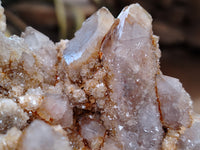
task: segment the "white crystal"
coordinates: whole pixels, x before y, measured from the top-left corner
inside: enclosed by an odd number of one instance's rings
[[[28,89],[28,90],[24,96],[20,96],[19,99],[19,103],[21,106],[22,107],[27,110],[30,110],[35,111],[41,104],[43,100],[43,92],[39,86],[38,88],[34,89]]]
[[[57,60],[57,53],[56,48],[54,44],[48,37],[36,30],[30,27],[27,27],[24,33],[22,33],[22,37],[23,37],[25,42],[28,46],[29,48],[35,56],[39,64],[38,66],[44,74],[44,78],[48,78],[49,75],[55,75],[55,67]],[[34,60],[30,60],[28,61],[32,61]],[[31,63],[32,65],[32,62],[28,62]]]
[[[73,114],[72,109],[69,104],[67,97],[57,94],[46,94],[44,97],[43,103],[41,105],[37,111],[37,112],[40,116],[41,117],[47,121],[51,122],[52,119],[54,123],[59,123],[64,127],[69,127],[72,125],[73,121]]]
[[[71,146],[70,148],[68,139],[59,133],[54,131],[52,127],[42,121],[36,120],[31,123],[31,124],[25,131],[25,132],[22,137],[21,143],[19,144],[21,150],[71,150]]]
[[[194,118],[194,121],[191,127],[186,129],[183,134],[179,137],[177,144],[177,150],[199,150],[200,148],[200,117],[198,114],[198,116]]]
[[[27,125],[27,121],[29,118],[27,114],[27,113],[23,112],[25,111],[19,107],[13,100],[9,99],[0,99],[0,121],[1,119],[0,128],[0,132],[4,133],[9,129],[13,127],[18,127],[16,128],[21,129]]]
[[[163,122],[165,126],[173,129],[177,129],[183,126],[188,127],[191,125],[192,119],[191,121],[192,102],[189,96],[183,88],[181,83],[180,83],[178,79],[171,77],[163,75],[157,75],[156,79],[157,83],[157,90],[160,103],[160,107],[162,115]]]
[[[82,137],[88,141],[91,147],[91,149],[96,149],[100,148],[100,147],[103,142],[103,138],[105,134],[105,129],[101,124],[96,121],[92,120],[86,120],[84,119],[80,121],[81,129],[81,133]]]
[[[6,134],[0,134],[0,149],[3,150],[13,150],[17,149],[18,143],[19,140],[22,133],[20,130],[15,127],[14,127],[10,129],[9,129]]]

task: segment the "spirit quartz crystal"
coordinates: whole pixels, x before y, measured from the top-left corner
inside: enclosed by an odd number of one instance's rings
[[[48,37],[32,28],[28,26],[20,37],[14,35],[10,37],[4,36],[5,26],[5,17],[3,13],[3,8],[0,9],[0,27],[1,28],[0,39],[0,149],[4,150],[57,150],[84,150],[139,150],[156,150],[189,149],[196,150],[200,148],[200,116],[192,111],[192,102],[190,96],[184,89],[179,80],[162,74],[159,65],[160,52],[158,44],[158,37],[152,34],[152,17],[138,4],[133,4],[124,8],[116,20],[109,11],[104,7],[100,9],[83,23],[82,28],[75,33],[75,37],[70,40],[62,40],[58,43],[53,43]]]

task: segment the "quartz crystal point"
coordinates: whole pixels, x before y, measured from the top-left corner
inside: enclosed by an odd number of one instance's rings
[[[191,117],[192,109],[192,102],[188,93],[186,93],[178,79],[163,75],[159,75],[156,77],[157,85],[157,90],[160,103],[160,107],[162,111],[162,115],[163,125],[171,129],[180,129],[180,127],[185,126],[183,127],[188,127],[190,126],[192,121]]]
[[[4,65],[9,65],[10,62],[18,62],[23,52],[25,52],[28,47],[25,46],[23,39],[20,38],[16,36],[15,35],[8,38],[4,36],[1,32],[0,34],[0,42],[1,40],[0,47],[1,47],[0,52],[0,63],[1,67],[6,66]]]
[[[110,98],[114,105],[109,106],[106,110],[107,116],[103,120],[108,123],[110,119],[115,122],[115,126],[117,137],[123,146],[123,149],[129,150],[136,149],[159,149],[162,141],[163,135],[162,125],[160,121],[160,116],[155,89],[155,78],[158,68],[156,53],[152,44],[153,39],[151,22],[152,22],[151,16],[141,7],[137,4],[135,5],[131,5],[123,10],[114,24],[105,39],[102,49],[103,56],[102,61],[104,67],[108,73],[107,81],[110,91]],[[111,118],[107,117],[111,115]]]
[[[25,44],[27,44],[29,48],[36,58],[38,65],[38,69],[39,69],[41,74],[46,82],[52,82],[55,80],[52,80],[56,73],[55,67],[57,60],[57,53],[56,48],[53,42],[45,35],[30,27],[27,27],[24,33],[22,33],[22,36],[24,39]],[[27,71],[30,72],[35,62],[34,58],[32,63],[30,57],[29,60],[24,60],[24,66]]]
[[[163,75],[159,68],[159,64],[160,52],[158,44],[158,37],[153,35],[152,30],[152,20],[150,15],[138,4],[133,4],[123,9],[116,20],[106,8],[102,8],[84,22],[81,29],[75,33],[75,37],[71,40],[62,40],[55,45],[47,36],[32,28],[28,27],[20,37],[16,36],[6,37],[3,33],[5,30],[5,19],[2,6],[0,8],[0,149],[5,150],[101,150],[176,150],[200,150],[200,115],[196,114],[192,111],[192,102],[189,95],[184,89],[178,79]]]
[[[37,112],[41,118],[45,119],[47,121],[53,122],[61,124],[64,127],[70,127],[72,125],[73,121],[73,113],[71,107],[69,105],[67,97],[64,97],[58,94],[46,94],[44,97],[43,103],[42,103]]]
[[[81,29],[75,33],[75,37],[71,40],[69,42],[67,45],[66,49],[64,51],[64,58],[68,66],[68,72],[70,77],[72,81],[76,81],[81,77],[87,76],[91,76],[90,72],[88,75],[88,72],[98,66],[98,55],[101,44],[104,37],[112,25],[114,21],[114,18],[110,12],[105,8],[101,8],[94,14],[84,22]]]

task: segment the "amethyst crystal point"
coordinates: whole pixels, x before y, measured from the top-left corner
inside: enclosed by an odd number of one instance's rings
[[[157,99],[155,91],[155,76],[158,70],[157,57],[152,45],[152,33],[151,18],[143,8],[140,5],[136,4],[125,8],[121,13],[110,31],[106,37],[102,47],[103,59],[102,58],[103,65],[108,73],[107,83],[109,84],[110,91],[110,100],[114,103],[115,107],[108,109],[107,114],[113,113],[116,117],[111,119],[116,121],[115,126],[117,134],[117,138],[123,146],[123,149],[158,149],[161,145],[163,134],[162,129],[162,125],[160,121],[160,116],[156,99]]]
[[[98,62],[98,53],[103,39],[105,35],[108,31],[112,25],[114,21],[114,18],[110,12],[105,8],[101,8],[93,15],[84,22],[81,29],[75,33],[75,37],[68,43],[66,48],[64,51],[64,58],[68,66],[68,72],[70,77],[73,81],[77,80],[78,77],[86,75],[84,74],[84,70],[88,70],[93,69],[96,62]],[[91,65],[94,64],[93,66]]]

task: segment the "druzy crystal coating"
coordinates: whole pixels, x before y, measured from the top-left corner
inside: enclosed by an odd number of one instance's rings
[[[190,149],[195,150],[200,148],[200,118],[199,114],[195,114],[192,109],[192,102],[190,96],[184,89],[178,79],[163,75],[159,67],[160,52],[158,42],[159,38],[153,34],[152,27],[152,17],[138,4],[133,4],[124,8],[117,18],[114,18],[107,8],[101,8],[84,22],[81,29],[75,33],[75,37],[70,40],[62,40],[57,43],[53,43],[48,37],[32,28],[28,26],[20,37],[16,36],[6,37],[3,32],[5,31],[5,19],[2,6],[0,9],[0,26],[1,30],[0,37],[0,149],[17,150],[102,150],[155,150]]]

